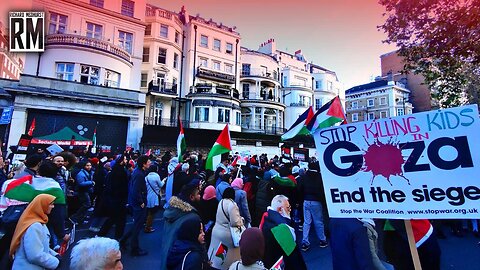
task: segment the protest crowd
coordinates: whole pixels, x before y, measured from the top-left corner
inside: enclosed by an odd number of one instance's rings
[[[159,269],[308,269],[302,254],[310,249],[312,237],[317,237],[320,248],[331,246],[333,269],[413,269],[404,224],[397,220],[347,219],[329,219],[318,160],[312,158],[307,162],[300,162],[287,155],[269,157],[265,154],[258,155],[222,154],[219,164],[214,164],[213,170],[206,169],[206,159],[201,154],[190,152],[178,157],[167,151],[158,156],[151,153],[144,155],[132,150],[117,154],[112,153],[93,155],[86,150],[76,155],[69,152],[60,152],[53,156],[41,149],[30,155],[24,161],[9,165],[10,159],[0,159],[0,173],[2,224],[0,245],[1,269],[57,269],[71,243],[70,269],[122,269],[121,252],[128,252],[133,256],[143,256],[153,252],[160,260]],[[476,220],[466,221],[433,222],[434,230],[429,220],[416,220],[412,224],[423,269],[440,269],[440,249],[436,237],[445,237],[443,227],[449,226],[454,234],[460,237],[470,230],[478,237],[478,224]],[[141,233],[160,234],[162,240],[157,250],[144,250],[138,237]],[[88,225],[93,237],[75,242],[70,241],[77,225]],[[164,217],[163,228],[153,227],[154,217]],[[133,216],[133,225],[126,228],[127,216]],[[377,242],[382,237],[382,245]]]

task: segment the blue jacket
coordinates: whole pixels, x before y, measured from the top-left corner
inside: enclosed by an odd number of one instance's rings
[[[80,192],[93,192],[93,189],[91,189],[94,184],[93,179],[93,174],[95,174],[91,171],[89,172],[85,171],[87,170],[81,169],[76,176],[76,183],[77,191]]]
[[[235,201],[236,203],[239,208],[240,214],[244,219],[246,224],[251,224],[252,220],[251,221],[251,216],[249,211],[246,193],[244,190],[240,189],[237,187],[233,187],[235,191]]]
[[[139,168],[136,168],[133,172],[131,176],[131,180],[129,192],[128,197],[128,202],[132,207],[137,208],[141,207],[142,204],[147,204],[147,189],[145,179],[145,171]]]
[[[203,258],[206,256],[202,256],[202,253],[205,252],[199,243],[194,243],[190,241],[182,240],[176,240],[171,248],[170,248],[167,259],[167,270],[199,270],[203,269]]]
[[[227,182],[223,181],[221,181],[216,188],[216,197],[217,201],[220,201],[223,197],[223,192],[229,187],[231,187]]]
[[[363,223],[356,219],[346,218],[330,218],[331,245],[333,268],[335,270],[368,270],[375,269],[372,257],[370,250],[369,241],[367,233],[367,228],[363,226]]]

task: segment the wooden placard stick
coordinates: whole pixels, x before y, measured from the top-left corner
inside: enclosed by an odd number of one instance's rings
[[[413,233],[412,225],[410,220],[404,220],[409,245],[414,267],[415,270],[422,270],[417,248],[416,249],[416,244]]]

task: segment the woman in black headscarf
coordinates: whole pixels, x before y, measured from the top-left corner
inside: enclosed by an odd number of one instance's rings
[[[203,226],[200,219],[188,219],[183,223],[182,223],[178,231],[178,235],[177,239],[173,244],[169,251],[167,261],[167,269],[172,270],[189,270],[210,269],[209,267],[207,255],[204,246],[205,241],[204,236]]]

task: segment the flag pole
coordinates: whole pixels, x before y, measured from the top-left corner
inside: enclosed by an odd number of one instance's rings
[[[411,221],[406,219],[407,220],[404,220],[409,245],[415,270],[422,270],[422,269],[419,257],[418,252],[415,241],[412,228]]]

